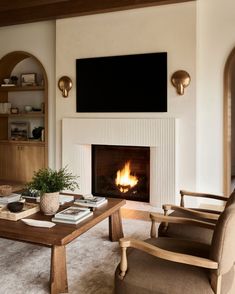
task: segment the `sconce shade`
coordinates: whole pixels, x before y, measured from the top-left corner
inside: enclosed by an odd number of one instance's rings
[[[59,79],[58,83],[58,87],[62,92],[62,96],[64,97],[68,97],[69,91],[71,90],[73,83],[72,85],[72,80],[67,76],[63,76]]]
[[[190,84],[191,78],[189,74],[185,71],[183,70],[179,70],[174,73],[171,78],[171,81],[173,85],[176,89],[176,90],[179,95],[183,95],[184,93],[184,88],[188,86]]]

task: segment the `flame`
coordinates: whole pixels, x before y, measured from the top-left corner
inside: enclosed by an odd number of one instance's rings
[[[118,170],[117,173],[115,181],[116,186],[119,188],[120,192],[124,193],[128,192],[130,188],[134,187],[138,182],[138,178],[135,176],[131,175],[130,170],[130,161],[126,162],[123,169],[122,170]]]

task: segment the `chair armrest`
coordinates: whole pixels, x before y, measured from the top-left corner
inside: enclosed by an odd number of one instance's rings
[[[162,214],[158,213],[150,213],[150,216],[151,220],[160,223],[160,222],[175,223],[187,225],[193,225],[205,228],[212,229],[212,231],[215,227],[215,224],[213,223],[208,222],[194,219],[190,218],[182,217],[166,216]]]
[[[218,220],[219,216],[219,211],[218,214],[214,213],[198,211],[193,209],[183,207],[169,204],[165,204],[164,203],[163,208],[165,215],[168,210],[172,210],[186,213],[187,214],[192,215],[196,217],[204,218],[214,220]]]
[[[156,257],[166,260],[179,263],[196,266],[209,269],[217,269],[218,267],[218,263],[212,260],[186,254],[178,253],[171,251],[162,249],[156,246],[150,244],[146,242],[130,238],[123,238],[118,241],[122,250],[120,268],[121,271],[120,276],[122,278],[124,277],[127,270],[128,265],[127,262],[126,250],[128,247],[132,247],[145,252]]]
[[[221,196],[221,195],[210,194],[206,193],[194,192],[184,190],[180,190],[181,200],[180,206],[184,207],[184,196],[200,197],[214,199],[223,201],[227,201],[228,199],[228,197]]]
[[[151,232],[150,234],[152,238],[156,237],[156,229],[155,222],[161,223],[162,221],[165,225],[165,229],[166,231],[168,227],[168,223],[175,223],[185,225],[191,225],[209,229],[214,230],[216,224],[208,222],[194,219],[191,218],[181,217],[167,216],[162,214],[156,213],[150,213],[150,217],[152,222],[151,227]]]

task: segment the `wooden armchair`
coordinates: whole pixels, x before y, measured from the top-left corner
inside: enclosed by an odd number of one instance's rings
[[[225,207],[235,204],[235,192],[232,193],[229,198],[222,196],[211,194],[200,193],[181,190],[180,193],[181,197],[181,201],[180,206],[169,204],[163,205],[164,215],[166,216],[168,215],[176,217],[189,217],[194,220],[208,221],[212,223],[216,223],[221,213],[221,211],[210,210],[206,209],[198,209],[186,208],[184,205],[184,199],[186,196],[195,197],[201,197],[225,201]],[[161,223],[158,229],[158,236],[170,237],[175,238],[184,238],[199,241],[207,244],[211,243],[213,232],[208,227],[202,230],[197,226],[192,226],[192,224],[188,224],[187,226],[180,226],[175,222],[170,224],[170,226],[168,222],[161,222]],[[154,219],[152,219],[152,226],[154,226]]]
[[[196,294],[200,293],[207,294],[235,293],[234,281],[235,243],[235,209],[232,207],[227,207],[221,214],[217,220],[216,224],[199,220],[193,220],[190,218],[177,218],[154,213],[150,215],[157,222],[174,222],[183,226],[190,224],[201,228],[208,228],[212,230],[213,236],[211,245],[208,245],[187,240],[182,240],[174,238],[167,238],[163,237],[153,238],[143,241],[127,238],[120,239],[121,253],[121,261],[115,272],[115,294],[183,294]]]

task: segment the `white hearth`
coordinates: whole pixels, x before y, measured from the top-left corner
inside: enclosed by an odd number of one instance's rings
[[[146,146],[150,147],[150,205],[160,208],[163,203],[176,203],[175,195],[176,175],[175,169],[176,135],[176,122],[174,118],[142,119],[108,119],[64,118],[62,122],[62,162],[63,166],[68,165],[69,170],[73,173],[79,176],[79,184],[80,188],[76,192],[82,194],[91,193],[91,144],[113,145],[136,146]]]

